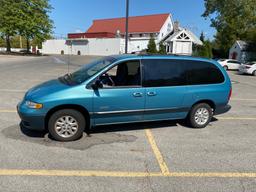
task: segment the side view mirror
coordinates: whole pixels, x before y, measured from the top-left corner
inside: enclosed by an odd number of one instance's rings
[[[99,88],[103,88],[103,85],[101,81],[99,80],[97,80],[91,85],[92,89],[97,90]]]

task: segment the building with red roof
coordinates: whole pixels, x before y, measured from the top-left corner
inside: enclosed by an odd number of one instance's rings
[[[146,49],[150,38],[152,35],[154,37],[157,45],[163,41],[166,46],[166,50],[170,53],[188,55],[192,54],[192,43],[201,44],[200,40],[188,30],[179,27],[178,22],[174,23],[172,19],[172,15],[168,13],[165,14],[160,14],[140,16],[133,16],[129,17],[129,26],[128,31],[129,35],[128,52],[130,53],[139,52]],[[100,19],[94,20],[91,26],[83,33],[69,33],[65,42],[66,46],[72,46],[72,54],[93,55],[102,55],[119,54],[124,53],[124,48],[125,26],[126,18],[122,17],[123,18]],[[44,44],[45,50],[49,48],[48,54],[51,52],[50,49],[55,46],[59,53],[62,42],[49,42]],[[67,47],[65,52],[64,48],[61,53],[70,51]]]

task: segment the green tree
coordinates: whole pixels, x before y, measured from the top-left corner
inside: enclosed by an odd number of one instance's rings
[[[47,0],[0,0],[0,33],[5,37],[6,41],[7,52],[11,52],[11,47],[12,37],[18,34],[26,38],[27,51],[29,51],[31,41],[36,38],[37,40],[41,42],[50,37],[51,31],[52,33],[53,24],[48,15],[48,14],[52,8]],[[13,42],[15,47],[18,46],[15,39],[15,36]]]
[[[163,55],[167,54],[166,49],[166,48],[163,43],[162,40],[159,44],[159,49],[158,53]]]
[[[22,0],[0,0],[0,31],[2,36],[4,36],[6,42],[7,52],[10,52],[11,50],[11,38],[12,36],[17,34],[20,27],[22,21],[21,16],[22,14],[20,9],[21,1]]]
[[[49,17],[48,13],[50,12],[52,8],[49,3],[48,0],[23,0],[23,2],[21,8],[23,13],[23,19],[22,28],[19,28],[19,32],[22,36],[26,38],[27,50],[29,52],[30,47],[30,43],[34,38],[38,42],[43,42],[44,40],[49,38],[52,31],[53,26],[53,22]]]
[[[230,48],[235,41],[239,39],[256,42],[256,0],[205,0],[205,11],[202,16],[206,18],[210,18],[212,27],[216,28],[217,32],[215,38],[216,48],[223,52],[227,55]]]
[[[212,49],[212,45],[211,45],[212,43],[208,40],[207,40],[203,42],[203,45],[199,45],[195,46],[193,52],[193,56],[203,57],[208,58],[212,58],[213,56]]]
[[[203,43],[205,40],[205,36],[203,32],[202,31],[200,35],[200,39]]]
[[[148,45],[148,51],[147,52],[151,54],[156,54],[157,52],[157,50],[155,40],[152,34],[150,37],[150,39]]]

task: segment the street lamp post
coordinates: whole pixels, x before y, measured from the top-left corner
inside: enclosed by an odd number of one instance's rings
[[[128,29],[129,25],[128,27],[129,23],[129,0],[126,0],[126,28],[125,43],[125,51],[126,55],[128,52]]]

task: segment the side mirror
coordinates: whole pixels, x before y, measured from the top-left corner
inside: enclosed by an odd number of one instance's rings
[[[99,88],[103,88],[103,85],[101,81],[99,80],[97,80],[91,85],[92,89],[97,90]]]

